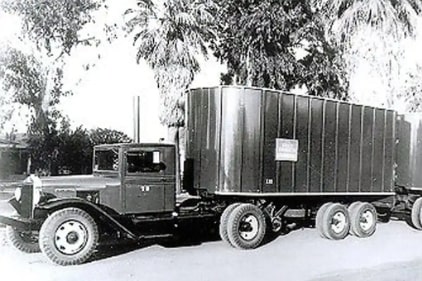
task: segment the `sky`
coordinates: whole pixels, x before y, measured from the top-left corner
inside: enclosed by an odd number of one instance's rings
[[[137,64],[135,58],[136,50],[132,43],[132,37],[121,37],[110,44],[103,44],[98,51],[84,47],[75,49],[67,60],[67,64],[64,70],[65,76],[65,87],[73,91],[73,95],[62,99],[59,109],[70,118],[71,122],[74,127],[81,125],[89,129],[99,127],[120,130],[133,137],[133,106],[132,101],[134,96],[141,96],[141,130],[140,135],[142,141],[155,141],[166,136],[166,129],[161,126],[158,119],[158,93],[151,70],[144,62]],[[383,106],[387,90],[385,81],[377,75],[366,61],[360,61],[356,71],[350,79],[350,90],[353,94],[353,102],[376,106]],[[413,68],[422,66],[422,18],[418,25],[416,38],[405,41],[402,46],[405,55],[401,63],[402,74],[409,70],[413,73],[419,73],[418,69]],[[201,72],[197,75],[191,87],[203,87],[219,85],[220,73],[225,71],[225,67],[216,61],[211,54],[207,61],[200,57]],[[93,32],[103,27],[102,22],[117,21],[123,22],[122,13],[135,1],[127,0],[109,0],[109,13],[98,16],[96,24],[88,28],[86,32]],[[0,43],[15,40],[20,29],[19,21],[15,18],[0,13]],[[26,121],[23,117],[26,111],[22,108],[20,116],[15,116],[11,123],[16,124],[16,129],[20,132],[26,132]],[[375,46],[359,45],[362,50],[372,48],[371,52],[378,52],[379,61],[383,60],[385,55],[376,40],[372,40]],[[397,75],[395,83],[400,87],[408,82],[405,75]],[[88,61],[96,61],[96,65],[86,72],[82,67],[83,63]],[[404,109],[405,105],[396,103],[396,110]],[[96,59],[97,51],[101,52],[101,59]]]
[[[122,38],[107,46],[96,66],[88,71],[81,70],[77,52],[66,68],[68,84],[75,85],[79,76],[83,76],[81,81],[77,86],[73,86],[74,95],[62,99],[60,108],[67,114],[75,125],[82,124],[88,128],[103,127],[120,130],[133,137],[133,96],[140,96],[141,104],[141,130],[140,134],[141,140],[150,141],[157,140],[161,137],[166,137],[166,131],[160,124],[158,118],[158,92],[151,69],[143,62],[137,64],[135,58],[136,50],[132,45],[131,38]],[[201,67],[202,71],[198,74],[193,82],[192,87],[202,87],[219,85],[220,72],[224,71],[224,66],[220,65],[214,58],[210,56],[208,62],[201,58]]]
[[[149,67],[142,61],[138,65],[135,58],[136,50],[132,43],[132,37],[121,37],[110,44],[102,44],[99,50],[95,50],[85,48],[78,48],[72,51],[71,56],[67,59],[64,71],[64,87],[73,91],[72,96],[62,98],[59,109],[70,118],[73,128],[82,125],[86,128],[107,128],[122,131],[133,138],[133,96],[140,96],[141,104],[141,130],[140,135],[141,141],[156,141],[160,138],[166,138],[167,132],[165,128],[161,126],[158,117],[158,91],[153,78],[153,74]],[[197,74],[191,87],[202,87],[219,85],[220,74],[226,68],[215,60],[211,54],[208,60],[199,58],[202,71]],[[0,12],[0,27],[8,27],[0,29],[0,43],[9,42],[15,42],[20,30],[19,20],[15,17],[8,16]],[[109,0],[109,11],[111,11],[97,22],[112,20],[123,20],[121,15],[128,6],[129,0]],[[5,130],[8,131],[13,123],[18,132],[26,132],[25,109],[21,109],[20,115],[15,115]],[[95,66],[86,71],[81,66],[88,61],[96,61]],[[96,24],[90,32],[94,32],[102,24]],[[101,52],[101,58],[97,59],[97,51]]]

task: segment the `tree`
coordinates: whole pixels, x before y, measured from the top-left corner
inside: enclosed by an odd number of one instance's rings
[[[84,27],[93,20],[93,13],[103,7],[106,7],[105,0],[72,0],[74,1],[62,0],[45,1],[37,0],[6,0],[1,3],[1,8],[9,13],[18,15],[22,20],[22,34],[24,38],[29,39],[29,41],[34,42],[39,50],[47,50],[49,54],[57,59],[65,54],[69,55],[72,49],[79,44],[89,45],[98,44],[98,38],[89,34],[85,34],[86,37],[81,38],[81,33]],[[111,27],[105,26],[106,31]]]
[[[4,0],[0,2],[0,8],[7,13],[18,16],[21,20],[21,29],[20,39],[5,48],[2,46],[3,57],[7,57],[11,52],[20,53],[20,56],[24,55],[28,56],[27,62],[35,61],[43,71],[42,81],[36,83],[59,86],[56,82],[59,76],[63,76],[62,69],[64,68],[65,60],[74,48],[81,45],[85,46],[98,45],[104,38],[100,35],[93,35],[86,30],[86,26],[95,22],[94,12],[96,12],[103,8],[107,10],[106,0],[77,0],[73,1],[61,0],[44,1],[38,0]],[[51,97],[47,95],[61,92],[69,94],[71,92],[62,90],[40,93],[45,100],[43,104],[48,105],[50,100],[61,98],[56,95]],[[113,31],[114,25],[105,24],[103,28],[105,34],[108,34],[105,39],[110,41],[114,35]],[[5,120],[10,119],[11,110],[2,110],[2,126]],[[19,104],[24,97],[19,97],[20,91],[15,91],[11,100]],[[6,79],[21,79],[25,77],[13,77],[6,75],[3,80],[4,83],[9,83]],[[3,98],[0,101],[1,104],[10,104],[10,100]],[[28,77],[33,80],[41,77]],[[43,114],[35,114],[41,118]],[[60,87],[64,86],[61,82]],[[12,52],[10,49],[16,49]]]
[[[119,131],[114,130],[105,128],[97,128],[90,131],[90,140],[91,146],[102,144],[124,143],[128,143],[132,142],[132,139],[124,133]]]
[[[341,42],[345,43],[349,43],[356,34],[363,28],[369,27],[377,31],[383,40],[389,40],[391,35],[395,39],[414,34],[418,14],[422,11],[422,3],[418,0],[373,0],[369,1],[353,0],[314,0],[313,4],[325,18],[327,24],[327,32]]]
[[[422,94],[419,87],[413,87],[421,79],[419,72],[422,62],[414,61],[410,63],[407,59],[408,55],[407,41],[415,35],[418,18],[422,10],[422,3],[417,0],[405,0],[401,1],[389,0],[355,1],[343,0],[322,0],[314,3],[318,11],[324,18],[327,28],[327,36],[335,41],[343,50],[348,79],[350,83],[350,94],[354,100],[380,106],[385,106],[398,109],[415,110],[415,103],[419,103],[414,91],[418,91],[418,95]],[[362,82],[371,78],[371,83]]]
[[[212,3],[206,0],[166,0],[159,6],[148,0],[137,0],[137,9],[131,9],[126,12],[128,19],[129,32],[133,32],[134,40],[137,50],[137,61],[144,60],[150,66],[154,73],[155,80],[158,86],[161,104],[160,117],[161,122],[169,128],[169,139],[176,144],[177,155],[179,155],[179,130],[184,124],[183,96],[186,90],[193,80],[194,76],[199,70],[198,56],[207,54],[206,41],[214,35],[210,26],[214,23],[214,18],[211,13]]]
[[[51,165],[51,156],[54,150],[54,146],[51,146],[57,133],[56,127],[56,123],[60,116],[59,112],[55,107],[59,102],[60,97],[70,94],[62,90],[62,84],[63,74],[60,68],[51,69],[41,64],[34,56],[12,48],[7,48],[4,52],[0,54],[0,79],[2,83],[3,90],[10,95],[12,102],[20,104],[28,109],[30,116],[29,125],[28,123],[29,144],[32,154],[33,163],[35,167],[44,169]],[[49,80],[52,75],[52,80]]]
[[[122,132],[110,129],[99,128],[88,130],[80,126],[72,130],[68,120],[64,119],[61,123],[60,129],[58,133],[57,143],[55,145],[57,148],[56,164],[57,170],[63,170],[65,169],[69,171],[73,174],[88,174],[92,172],[92,168],[93,146],[100,144],[125,143],[132,142],[131,138]]]
[[[35,168],[51,170],[51,165],[56,162],[58,125],[62,116],[56,107],[62,97],[72,93],[63,89],[63,70],[65,59],[77,45],[98,45],[101,41],[84,30],[85,26],[94,21],[93,13],[101,8],[106,8],[105,0],[78,0],[74,1],[60,0],[47,1],[33,0],[6,0],[1,2],[0,8],[8,13],[18,15],[22,21],[22,33],[20,37],[24,46],[23,50],[15,47],[3,48],[0,60],[0,78],[4,89],[10,98],[1,100],[1,103],[14,103],[28,108],[30,112],[30,120],[28,125],[29,143],[32,153],[32,162]],[[0,119],[2,123],[10,117],[10,111],[4,111]],[[103,27],[106,33],[112,31],[111,27],[107,25]]]
[[[308,94],[341,98],[346,96],[347,84],[344,78],[344,71],[340,56],[334,45],[325,39],[322,21],[314,11],[308,1],[295,1],[291,0],[283,1],[268,0],[264,1],[254,1],[216,0],[219,6],[216,10],[216,17],[218,38],[213,42],[214,53],[221,61],[227,63],[229,76],[224,76],[226,83],[235,83],[286,90],[290,90],[297,86],[306,86]],[[234,81],[230,81],[230,75]]]

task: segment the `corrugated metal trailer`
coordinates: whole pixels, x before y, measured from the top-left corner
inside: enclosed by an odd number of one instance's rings
[[[316,97],[299,95],[273,90],[243,87],[223,87],[195,89],[187,93],[187,130],[186,157],[193,165],[193,188],[220,195],[259,196],[327,195],[392,195],[394,190],[394,164],[396,113],[391,110],[360,105]]]
[[[401,115],[397,117],[397,135],[396,158],[396,162],[397,166],[396,171],[396,186],[415,191],[422,191],[422,172],[421,174],[422,166],[422,115],[419,113],[415,113],[411,114]]]

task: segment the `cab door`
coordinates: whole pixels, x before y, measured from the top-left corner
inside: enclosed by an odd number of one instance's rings
[[[124,177],[123,182],[125,207],[125,213],[129,214],[150,213],[157,213],[170,212],[174,211],[175,203],[175,151],[174,146],[169,146],[144,147],[128,148],[124,154]]]

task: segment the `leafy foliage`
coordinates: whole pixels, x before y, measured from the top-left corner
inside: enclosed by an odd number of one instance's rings
[[[63,73],[61,68],[50,68],[43,65],[34,55],[28,54],[13,48],[9,48],[0,53],[0,78],[2,81],[3,90],[10,93],[14,102],[24,105],[33,110],[34,118],[42,117],[49,107],[53,107],[59,103],[60,97],[71,94],[68,91],[62,92],[63,81]]]
[[[66,162],[71,162],[70,166],[78,172],[83,172],[71,163],[87,162],[87,155],[93,151],[86,151],[85,146],[91,148],[91,141],[87,132],[81,127],[72,132],[56,107],[62,97],[72,93],[63,89],[63,69],[65,62],[64,58],[68,56],[75,47],[81,45],[97,45],[101,42],[97,36],[92,36],[83,29],[88,25],[95,22],[94,12],[107,7],[104,0],[77,0],[73,1],[61,0],[46,1],[40,0],[6,0],[1,2],[0,8],[8,13],[20,16],[22,23],[22,33],[20,37],[25,44],[25,52],[13,47],[4,48],[0,54],[0,77],[3,89],[9,98],[0,100],[2,104],[16,104],[28,108],[30,117],[28,127],[29,145],[32,157],[32,164],[35,169],[41,169],[54,174],[58,174],[58,167]],[[10,118],[10,111],[1,112],[3,117],[0,121],[4,121]],[[105,24],[104,31],[109,33],[113,31],[111,26]],[[88,158],[89,164],[92,158]]]
[[[373,0],[369,1],[355,0],[314,0],[314,5],[325,17],[327,24],[327,32],[341,42],[350,43],[350,40],[360,29],[369,27],[384,36],[392,36],[396,38],[409,35],[414,34],[418,14],[422,13],[422,3],[418,0]]]
[[[94,37],[80,39],[80,32],[86,24],[92,21],[92,13],[104,5],[105,0],[71,0],[73,1],[63,0],[46,1],[36,0],[9,0],[2,3],[2,8],[7,12],[18,15],[22,18],[23,26],[23,35],[36,44],[39,49],[46,49],[50,54],[52,50],[57,49],[62,53],[70,54],[71,49],[78,44],[93,44],[97,42]]]
[[[30,112],[30,122],[28,127],[29,145],[37,147],[37,159],[33,161],[45,162],[50,157],[54,150],[54,146],[50,146],[54,141],[54,136],[57,134],[56,129],[56,122],[61,116],[59,112],[55,107],[59,102],[60,97],[70,94],[62,91],[62,84],[63,74],[60,68],[50,69],[45,67],[32,55],[28,55],[16,49],[10,48],[0,55],[0,77],[4,91],[10,94],[13,102],[18,103],[28,108]],[[51,81],[49,77],[53,77]]]
[[[322,21],[314,11],[308,1],[296,1],[292,0],[282,1],[271,0],[261,1],[245,0],[241,1],[229,0],[230,1],[216,0],[219,6],[216,13],[218,39],[213,42],[214,53],[222,62],[226,62],[233,81],[224,76],[225,82],[289,90],[297,86],[306,86],[309,94],[342,98],[346,96],[347,84],[344,78],[344,71],[339,54],[336,50],[335,46],[326,41]]]
[[[119,131],[114,130],[105,128],[98,128],[90,131],[90,140],[91,146],[102,144],[124,143],[127,143],[132,142],[132,139],[124,133]]]
[[[68,119],[63,118],[50,133],[47,138],[38,138],[34,136],[30,138],[29,146],[33,161],[32,165],[34,170],[38,170],[43,171],[47,174],[56,175],[66,170],[74,174],[87,174],[92,172],[92,165],[93,147],[99,144],[122,143],[133,141],[127,135],[122,132],[110,129],[96,128],[98,129],[88,130],[80,126],[72,130]]]
[[[355,1],[345,0],[324,0],[322,1],[313,1],[317,10],[322,16],[327,27],[326,32],[329,38],[335,40],[344,53],[343,57],[347,71],[347,77],[350,82],[350,95],[354,100],[378,106],[385,106],[402,111],[416,110],[421,100],[417,97],[422,94],[420,87],[416,87],[420,80],[419,68],[422,64],[413,59],[409,60],[409,49],[408,42],[416,33],[417,22],[422,10],[422,3],[418,0],[405,0],[401,1],[389,0]],[[361,81],[371,79],[371,83],[363,83]]]

